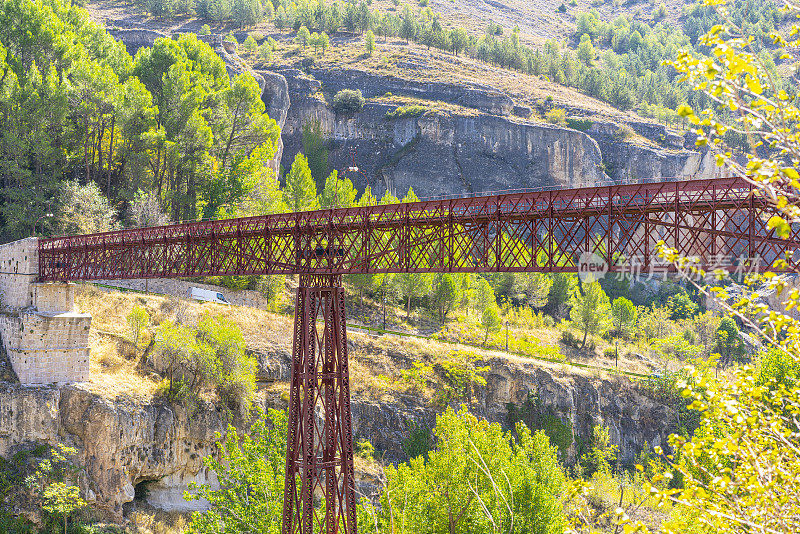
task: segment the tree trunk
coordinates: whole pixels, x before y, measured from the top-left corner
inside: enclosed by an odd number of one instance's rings
[[[105,129],[105,119],[100,122],[98,137],[97,135],[97,147],[96,149],[97,153],[98,165],[96,175],[98,182],[102,179],[103,167],[103,156],[102,143],[104,135]]]
[[[106,196],[110,198],[111,172],[113,156],[114,133],[115,129],[115,117],[113,117],[112,120],[110,136],[109,147],[107,162],[108,169],[107,173]]]
[[[584,331],[583,341],[582,342],[581,349],[585,348],[587,337],[588,331],[586,328]]]

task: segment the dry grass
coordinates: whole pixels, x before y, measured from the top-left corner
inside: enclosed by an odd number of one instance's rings
[[[554,106],[582,107],[588,112],[612,120],[623,120],[627,115],[605,103],[587,96],[574,89],[547,81],[541,78],[498,67],[463,56],[456,56],[433,48],[427,49],[423,46],[394,38],[386,41],[379,39],[372,57],[366,55],[362,36],[338,35],[331,40],[331,47],[323,54],[307,47],[304,52],[293,40],[294,33],[278,32],[271,35],[277,40],[277,48],[270,63],[266,64],[255,58],[247,58],[254,68],[273,68],[277,66],[296,65],[305,57],[312,57],[316,66],[326,68],[351,68],[385,76],[395,76],[403,79],[426,82],[466,83],[491,86],[508,94],[518,100],[533,104],[552,97]]]
[[[187,515],[175,512],[166,512],[156,509],[149,509],[133,512],[130,517],[129,529],[136,534],[180,534],[184,532],[187,526]]]
[[[91,376],[88,384],[89,390],[108,398],[125,397],[143,402],[152,400],[160,380],[156,375],[142,375],[140,361],[152,334],[147,332],[137,348],[131,341],[126,318],[135,305],[144,307],[151,319],[151,330],[166,321],[178,321],[194,326],[204,312],[219,313],[229,317],[240,325],[248,347],[253,350],[274,350],[277,346],[291,351],[291,336],[285,335],[291,331],[292,322],[290,318],[260,310],[182,300],[163,296],[102,290],[90,285],[80,286],[76,299],[76,306],[80,311],[93,314],[90,338]]]
[[[144,375],[140,361],[151,334],[145,334],[145,340],[137,347],[130,341],[126,317],[135,305],[144,307],[151,317],[152,329],[165,321],[180,321],[194,326],[204,312],[220,313],[239,324],[249,350],[270,354],[278,352],[291,353],[293,322],[291,317],[256,309],[195,302],[161,296],[98,290],[92,286],[83,286],[76,299],[79,309],[93,314],[90,344],[92,363],[92,373],[89,383],[90,390],[109,398],[126,397],[145,402],[152,400],[161,378],[154,374]],[[556,349],[566,358],[564,363],[546,361],[508,354],[495,348],[474,347],[483,341],[483,331],[475,318],[461,316],[437,334],[442,340],[398,336],[389,334],[378,336],[355,332],[349,333],[351,386],[353,394],[381,401],[394,401],[406,393],[431,401],[439,385],[437,376],[430,376],[421,391],[403,377],[403,372],[412,368],[414,362],[422,362],[432,366],[450,359],[455,351],[467,351],[486,361],[497,358],[550,369],[560,375],[573,374],[603,377],[614,373],[614,360],[602,354],[609,345],[599,339],[595,352],[581,351],[560,345],[559,340],[563,326],[552,327],[519,325],[510,329],[510,336],[515,339],[529,339],[529,346],[542,348],[542,356],[551,358]],[[626,356],[639,351],[635,346],[620,346],[620,369],[648,374],[653,368],[639,359]],[[288,396],[286,383],[261,383],[259,393],[287,403]],[[490,335],[490,346],[504,347],[505,331]],[[570,366],[569,361],[606,368],[608,372]],[[404,316],[402,310],[391,308],[388,315],[395,317]]]

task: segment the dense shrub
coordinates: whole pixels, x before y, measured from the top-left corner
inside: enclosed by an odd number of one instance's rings
[[[360,90],[344,89],[336,93],[333,98],[332,106],[336,112],[353,113],[362,111],[365,104],[365,99]]]
[[[401,445],[403,451],[410,460],[419,456],[424,456],[426,459],[430,450],[432,450],[434,444],[432,432],[432,428],[419,422],[413,422],[408,431],[408,435]]]
[[[156,349],[151,357],[151,364],[166,377],[160,388],[161,393],[171,400],[190,402],[203,388],[213,388],[227,407],[245,414],[250,409],[252,398],[255,392],[255,359],[246,353],[243,336],[238,326],[225,316],[206,313],[201,318],[197,329],[167,322],[160,327],[156,335]]]
[[[436,365],[434,369],[441,377],[444,383],[437,391],[434,401],[438,406],[445,406],[452,403],[465,401],[469,402],[477,394],[477,389],[487,385],[485,377],[489,370],[488,366],[477,366],[478,355],[463,351],[454,351],[448,360]]]
[[[594,122],[590,119],[569,118],[569,117],[565,119],[567,127],[577,130],[585,132],[589,130]]]
[[[550,123],[561,126],[567,126],[566,117],[566,111],[562,108],[554,108],[545,113],[545,120]]]
[[[241,432],[232,426],[228,428],[224,438],[218,444],[220,454],[207,456],[203,460],[204,467],[213,472],[220,481],[219,485],[191,483],[187,498],[194,500],[206,499],[209,506],[207,512],[193,512],[188,531],[198,534],[209,534],[251,532],[274,534],[280,533],[283,504],[287,425],[286,412],[270,410],[267,419],[262,416],[257,419],[247,433]]]
[[[557,449],[551,446],[544,432],[533,433],[523,424],[516,425],[516,436],[502,431],[501,426],[476,418],[464,409],[458,412],[449,409],[438,417],[434,433],[437,445],[426,456],[419,456],[395,468],[390,466],[386,468],[387,486],[381,498],[380,509],[364,502],[365,510],[376,519],[359,524],[359,530],[366,533],[376,532],[375,525],[397,525],[393,531],[397,534],[428,532],[492,532],[492,525],[515,525],[515,531],[542,534],[565,531],[566,524],[562,499],[566,478],[557,460]]]
[[[532,431],[543,430],[551,442],[557,446],[560,454],[565,455],[573,442],[572,424],[569,420],[563,421],[555,412],[551,406],[545,406],[537,395],[529,392],[524,402],[519,405],[512,402],[506,404],[507,413],[506,420],[506,428],[515,429],[518,422],[522,422]]]

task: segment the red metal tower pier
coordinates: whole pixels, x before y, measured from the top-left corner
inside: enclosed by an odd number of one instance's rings
[[[344,295],[340,275],[323,275],[301,274],[296,300],[287,443],[286,474],[282,534],[339,533],[354,534],[356,530],[356,509],[353,464],[353,455]],[[315,492],[324,495],[325,506],[318,509],[314,506]],[[320,331],[319,319],[324,324]]]

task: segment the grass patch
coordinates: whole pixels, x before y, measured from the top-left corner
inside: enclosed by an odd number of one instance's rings
[[[416,105],[411,105],[407,106],[401,106],[394,110],[386,113],[385,117],[388,119],[399,119],[417,117],[422,115],[430,110],[426,106]]]

